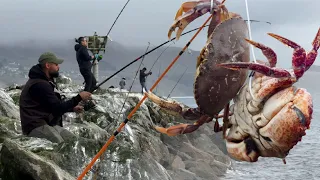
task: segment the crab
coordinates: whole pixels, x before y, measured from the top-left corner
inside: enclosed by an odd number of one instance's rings
[[[190,133],[196,130],[202,125],[211,121],[215,118],[222,117],[218,115],[225,107],[228,107],[229,103],[236,95],[245,82],[248,75],[248,70],[244,69],[237,71],[232,70],[217,66],[217,64],[231,62],[249,62],[250,58],[250,52],[249,45],[245,40],[248,35],[248,28],[246,23],[240,15],[228,11],[224,5],[218,1],[213,1],[213,4],[208,0],[185,2],[178,11],[174,23],[170,28],[168,35],[169,39],[173,31],[177,28],[176,37],[178,40],[181,33],[189,23],[208,12],[212,12],[213,17],[209,25],[206,44],[198,56],[196,66],[196,72],[194,86],[194,98],[198,106],[197,108],[183,108],[177,103],[165,100],[155,95],[150,91],[145,93],[149,99],[157,104],[162,108],[171,113],[181,115],[184,119],[197,122],[190,124],[181,124],[169,127],[170,128],[155,127],[155,129],[170,136],[174,136],[180,134]],[[227,124],[222,129],[216,119],[215,130],[226,130]],[[187,12],[183,15],[181,14]]]
[[[215,132],[223,131],[228,153],[234,158],[241,161],[256,162],[259,157],[273,157],[282,158],[285,164],[285,158],[289,152],[302,138],[306,134],[305,131],[310,128],[313,110],[312,96],[304,88],[297,88],[293,86],[311,66],[316,59],[318,50],[320,46],[320,28],[312,44],[312,50],[308,53],[296,43],[279,35],[269,33],[267,34],[294,49],[292,61],[293,68],[289,70],[276,67],[277,61],[277,55],[272,49],[260,43],[247,39],[248,30],[244,20],[237,14],[228,12],[224,5],[214,0],[212,12],[214,17],[209,26],[206,46],[201,51],[197,63],[197,68],[194,86],[194,97],[198,108],[184,108],[175,102],[163,99],[155,95],[150,91],[146,93],[150,100],[169,112],[180,115],[187,120],[198,120],[192,124],[180,124],[165,128],[156,126],[155,129],[161,133],[173,136],[190,133],[196,130],[202,125],[216,119],[214,128]],[[175,22],[169,30],[169,38],[173,30],[178,26],[177,38],[190,22],[211,10],[211,3],[207,0],[185,2],[177,13]],[[260,49],[267,59],[267,62],[261,61],[254,63],[249,63],[249,48],[250,44]],[[253,72],[251,85],[247,77],[249,69]],[[219,127],[218,118],[223,118],[223,126]],[[232,99],[234,104],[229,106]],[[187,12],[182,16],[182,12]],[[223,110],[223,114],[218,114]]]
[[[229,119],[230,127],[226,132],[226,146],[229,154],[239,160],[251,162],[256,162],[259,157],[274,157],[281,158],[285,163],[285,158],[289,152],[306,134],[306,130],[310,128],[313,110],[312,95],[303,88],[298,88],[293,86],[313,64],[318,54],[317,52],[320,46],[320,27],[312,44],[312,50],[307,53],[300,45],[284,37],[271,33],[267,34],[294,49],[292,60],[292,64],[293,68],[289,70],[276,67],[277,59],[276,53],[269,47],[262,44],[247,39],[248,42],[261,50],[269,62],[260,61],[256,63],[239,62],[235,63],[227,63],[219,64],[218,66],[234,70],[243,69],[253,70],[255,73],[253,77],[252,85],[246,84],[234,99],[234,103],[230,109],[233,114]]]

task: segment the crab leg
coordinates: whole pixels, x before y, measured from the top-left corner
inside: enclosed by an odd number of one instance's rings
[[[272,33],[268,33],[268,34],[281,42],[286,45],[294,49],[292,60],[292,63],[293,69],[297,79],[299,79],[304,74],[306,66],[306,51],[301,46],[294,42],[288,39],[278,35]]]
[[[270,66],[271,67],[275,67],[277,63],[277,56],[275,52],[270,48],[260,43],[258,43],[248,39],[245,39],[247,42],[260,49],[261,49],[262,53],[266,56],[269,62]]]
[[[306,56],[306,53],[304,49],[300,46],[294,42],[278,35],[270,33],[267,33],[271,36],[275,38],[281,42],[293,48],[294,50],[292,61],[293,69],[295,76],[297,80],[303,75],[306,70],[308,70],[315,60],[317,55],[317,50],[319,49],[320,45],[320,29],[319,29],[317,34],[312,44],[313,44],[313,49]],[[292,76],[289,71],[286,70],[281,68],[270,67],[262,64],[254,63],[244,63],[241,62],[237,63],[224,63],[217,65],[225,68],[237,70],[238,69],[245,68],[256,71],[265,75],[268,76],[280,78],[281,77],[288,77]]]
[[[174,102],[170,102],[160,98],[151,92],[149,90],[148,94],[146,91],[146,94],[151,101],[155,103],[162,108],[163,108],[168,111],[168,113],[176,115],[181,115],[184,119],[189,120],[196,120],[200,118],[202,116],[198,108],[190,108],[184,109],[178,104]]]
[[[225,106],[224,111],[224,112],[223,116],[224,114],[223,121],[223,137],[225,138],[226,131],[229,125],[229,103]]]
[[[211,8],[211,0],[201,0],[199,1],[192,1],[183,3],[181,7],[177,12],[174,23],[173,24],[170,28],[168,34],[168,38],[170,39],[172,32],[177,28],[179,29],[176,33],[176,38],[178,41],[181,34],[188,24],[190,23],[196,19],[209,12],[210,12]],[[213,9],[216,11],[220,10],[220,14],[218,15],[217,20],[223,19],[224,17],[228,17],[228,12],[225,6],[221,5],[221,3],[215,0],[214,0]],[[186,13],[182,15],[183,12],[187,12]]]
[[[281,68],[273,68],[263,64],[255,63],[240,62],[236,63],[224,63],[216,65],[219,66],[230,69],[237,70],[243,68],[249,69],[260,73],[265,75],[268,76],[279,78],[284,77],[290,77],[292,76],[289,71],[286,70]]]
[[[313,49],[307,54],[306,67],[306,69],[307,71],[314,62],[318,54],[317,52],[320,46],[320,27],[318,31],[318,32],[312,44],[313,45]]]
[[[177,136],[175,135],[190,133],[196,130],[202,125],[205,123],[212,121],[213,118],[206,115],[202,116],[201,115],[200,119],[193,124],[181,124],[169,127],[170,128],[165,128],[156,126],[155,129],[161,133],[166,134],[169,136]]]
[[[206,1],[200,0],[198,1],[194,1],[184,2],[179,9],[176,14],[175,19],[176,21],[178,18],[178,17],[182,16],[183,12],[187,12],[191,10],[195,7],[196,7],[198,3],[204,2]]]

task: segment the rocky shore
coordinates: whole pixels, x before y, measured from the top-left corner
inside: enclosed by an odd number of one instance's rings
[[[1,167],[1,179],[48,180],[63,180],[76,179],[108,139],[143,96],[138,93],[130,93],[126,91],[117,89],[101,89],[93,94],[93,98],[98,104],[95,108],[80,114],[70,113],[64,114],[64,127],[79,137],[77,141],[58,144],[42,139],[25,137],[21,133],[18,102],[22,86],[13,85],[0,91],[0,119]],[[172,180],[190,180],[217,179],[225,174],[226,170],[231,167],[231,160],[223,151],[223,144],[214,132],[210,123],[202,126],[195,133],[173,137],[160,134],[153,129],[155,125],[168,127],[173,124],[187,122],[178,117],[170,115],[148,100],[146,100],[123,129],[116,137],[100,159],[95,164],[93,168],[89,171],[84,179],[109,179]],[[75,96],[82,87],[74,84],[70,78],[62,76],[57,81],[61,92],[68,98]]]

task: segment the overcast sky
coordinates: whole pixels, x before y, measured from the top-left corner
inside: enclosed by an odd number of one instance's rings
[[[1,43],[7,43],[10,41],[14,41],[30,39],[56,39],[62,41],[84,35],[91,35],[95,30],[100,34],[105,35],[127,0],[19,0],[1,0],[0,23]],[[311,47],[311,43],[315,36],[320,24],[320,0],[248,0],[250,15],[250,19],[265,21],[270,21],[272,25],[264,23],[252,23],[252,36],[255,41],[261,42],[273,48],[278,55],[279,63],[280,66],[290,66],[291,62],[292,50],[285,46],[266,34],[268,32],[272,32],[286,37],[293,40],[304,47],[308,51]],[[173,22],[176,12],[180,6],[186,0],[131,0],[121,15],[110,34],[113,40],[128,45],[146,45],[149,40],[153,45],[157,45],[167,40],[167,33],[169,28]],[[244,19],[247,19],[246,12],[245,0],[227,0],[225,4],[230,11],[236,12],[242,15]],[[200,50],[205,45],[207,28],[193,42],[190,47],[192,50]],[[185,31],[198,27],[205,21],[209,14],[205,14],[202,18],[198,18],[187,27]],[[175,45],[183,47],[195,32],[189,35],[183,36]],[[255,50],[256,57],[260,59],[264,58],[258,50]],[[315,63],[319,65],[320,59]]]

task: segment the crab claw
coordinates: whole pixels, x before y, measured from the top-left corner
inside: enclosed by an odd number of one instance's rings
[[[278,35],[271,33],[267,33],[272,37],[273,37],[281,42],[286,45],[294,49],[294,51],[292,59],[292,64],[294,72],[298,80],[304,74],[306,67],[306,51],[301,46],[294,42],[290,40],[279,35]]]
[[[177,27],[178,29],[176,33],[176,39],[178,40],[181,35],[182,31],[186,28],[186,26],[197,18],[211,11],[211,0],[200,0],[198,1],[192,1],[183,3],[179,10],[177,11],[174,23],[173,24],[170,28],[168,32],[168,38],[170,39],[172,33]],[[213,2],[213,7],[212,5],[213,10],[221,9],[223,11],[220,13],[226,16],[228,15],[226,8],[219,2],[215,0]],[[183,12],[187,12],[184,15]]]
[[[308,70],[314,62],[318,54],[318,52],[317,52],[320,46],[320,29],[319,27],[318,32],[312,44],[313,48],[307,55],[306,66],[306,70]]]
[[[182,16],[183,12],[186,12],[192,9],[197,6],[197,4],[200,2],[198,1],[192,1],[188,2],[184,2],[179,9],[176,14],[175,19],[176,21],[178,17]]]
[[[156,126],[155,129],[159,132],[163,134],[165,134],[169,136],[175,136],[180,134],[184,134],[183,133],[187,127],[187,124],[179,124],[179,125],[168,127],[170,128],[165,128]]]
[[[253,41],[245,38],[246,41],[251,44],[257,48],[261,49],[262,53],[267,57],[268,61],[269,61],[270,67],[275,67],[277,62],[277,56],[275,52],[270,48],[260,43],[256,42]]]
[[[157,131],[161,133],[166,134],[169,136],[175,136],[181,134],[185,134],[190,133],[196,130],[202,125],[205,123],[212,121],[213,118],[205,115],[203,116],[201,116],[200,119],[193,124],[180,124],[172,126],[168,128],[158,127],[159,126],[154,127]]]

